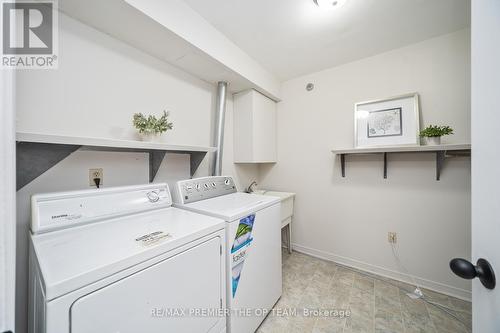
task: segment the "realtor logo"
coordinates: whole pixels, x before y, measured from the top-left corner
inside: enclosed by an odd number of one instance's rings
[[[27,1],[21,0],[13,1],[1,0],[1,6],[2,30],[1,34],[2,42],[2,68],[39,69],[46,69],[57,68],[57,4],[55,0],[37,1]]]

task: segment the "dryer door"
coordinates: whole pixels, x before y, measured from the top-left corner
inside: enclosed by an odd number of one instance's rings
[[[220,251],[221,239],[216,237],[101,289],[80,298],[73,303],[70,314],[71,318],[71,333],[86,333],[90,332],[109,333],[146,332],[150,333],[179,332],[208,332],[219,327],[225,327],[225,321],[223,317],[211,316],[190,316],[189,309],[212,309],[217,312],[221,307],[221,299],[222,295],[221,280],[222,265]]]

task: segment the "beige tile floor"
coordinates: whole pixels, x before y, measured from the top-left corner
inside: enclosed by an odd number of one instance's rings
[[[411,291],[411,286],[381,277],[356,271],[333,263],[295,252],[291,255],[283,253],[283,294],[275,307],[276,311],[268,316],[257,331],[261,333],[295,332],[312,333],[356,332],[371,333],[379,332],[388,333],[392,332],[397,333],[429,332],[434,333],[463,333],[470,332],[471,318],[471,303],[423,289],[423,293],[428,300],[440,303],[450,308],[467,326],[435,307],[421,300],[410,299],[404,292],[394,284]],[[329,313],[334,316],[304,316],[301,311],[305,309],[331,309],[351,314],[342,318],[341,313],[333,311]],[[292,314],[295,308],[297,315],[286,316],[287,312]]]

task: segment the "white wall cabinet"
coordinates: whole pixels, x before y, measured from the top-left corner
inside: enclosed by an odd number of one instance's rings
[[[276,138],[276,103],[272,100],[254,90],[249,90],[234,95],[234,163],[275,163],[277,159]]]

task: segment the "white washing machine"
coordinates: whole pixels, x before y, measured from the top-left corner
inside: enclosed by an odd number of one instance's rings
[[[224,316],[225,302],[225,224],[222,220],[171,207],[171,198],[167,184],[152,184],[148,185],[36,195],[32,197],[32,230],[30,252],[30,276],[29,331],[33,333],[146,332],[150,333],[179,332],[225,332],[226,320]]]
[[[226,231],[227,309],[229,314],[227,324],[228,332],[235,333],[241,333],[254,332],[265,318],[266,312],[272,308],[281,295],[282,289],[280,199],[274,197],[237,192],[233,179],[229,177],[205,177],[178,182],[173,192],[175,206],[192,211],[223,219],[227,222]]]

